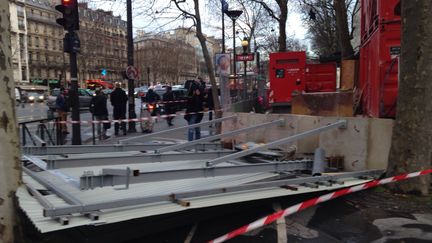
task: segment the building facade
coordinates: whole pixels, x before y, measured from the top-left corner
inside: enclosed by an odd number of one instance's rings
[[[95,79],[101,79],[107,81],[122,81],[124,72],[127,66],[127,22],[122,20],[120,16],[114,16],[112,11],[95,10],[89,9],[87,3],[79,3],[80,26],[79,35],[81,43],[81,52],[78,56],[78,69],[80,81]]]
[[[197,57],[195,49],[189,44],[183,41],[174,39],[169,35],[159,35],[147,34],[143,32],[139,32],[134,42],[134,60],[136,65],[140,72],[140,76],[139,83],[143,85],[150,85],[158,83],[177,84],[196,77],[196,59]]]
[[[198,76],[205,78],[209,77],[201,46],[196,36],[196,31],[184,28],[179,28],[170,33],[156,35],[149,33],[139,32],[134,42],[135,62],[141,73],[141,79],[144,84],[159,82],[164,83],[171,83],[175,84],[182,83],[186,80],[195,78]],[[216,53],[220,52],[221,48],[220,40],[211,37],[207,37],[207,46],[212,62]]]
[[[29,83],[29,63],[28,59],[27,38],[27,25],[25,8],[25,4],[24,0],[9,1],[10,12],[11,32],[11,41],[12,57],[13,73],[14,81],[17,83],[21,83],[25,84]]]
[[[56,20],[61,14],[54,9],[55,3],[49,0],[15,0],[10,2],[11,16],[11,23],[14,78],[16,83],[30,83],[42,85],[48,85],[52,87],[67,86],[70,76],[69,54],[63,52],[63,40],[65,33],[63,27],[57,24]],[[126,55],[127,51],[126,44],[126,22],[121,20],[121,16],[114,16],[111,12],[89,9],[86,4],[79,3],[80,29],[77,33],[81,42],[81,51],[77,54],[78,66],[78,78],[81,86],[85,88],[85,81],[89,79],[100,79],[110,81],[121,81],[123,77],[122,72],[126,69],[127,60]]]

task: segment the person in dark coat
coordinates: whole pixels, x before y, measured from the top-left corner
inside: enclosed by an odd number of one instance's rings
[[[110,94],[110,100],[113,107],[113,117],[115,120],[122,119],[126,119],[126,115],[127,105],[128,98],[125,91],[121,88],[121,84],[116,82],[114,91]],[[126,122],[121,122],[121,128],[123,132],[123,135],[126,135]],[[118,135],[120,125],[117,121],[114,126],[115,128],[115,135]]]
[[[107,121],[108,119],[107,98],[104,93],[100,90],[98,90],[100,89],[96,90],[96,96],[93,97],[91,102],[90,109],[92,113],[97,121]],[[104,124],[98,123],[97,124],[97,134],[100,140],[104,140],[110,137],[106,135],[107,128],[108,130],[111,126],[111,124],[107,122],[102,123]]]
[[[173,126],[172,120],[173,120],[175,116],[171,114],[175,114],[176,112],[175,108],[175,104],[173,103],[175,99],[174,95],[170,86],[168,86],[166,87],[166,91],[163,95],[163,99],[165,108],[165,111],[167,116],[166,121],[167,119],[168,126]]]
[[[203,95],[201,94],[200,87],[196,86],[192,86],[189,92],[187,103],[185,119],[188,121],[188,125],[190,125],[200,123],[203,117]],[[200,127],[195,127],[197,128],[190,128],[188,131],[188,141],[192,141],[194,138],[194,131],[195,133],[195,139],[200,139],[201,134],[200,133]]]
[[[141,98],[142,102],[144,102],[148,104],[156,104],[159,100],[160,102],[160,97],[151,87],[147,92],[145,96]],[[156,109],[155,108],[152,112],[151,116],[155,116],[157,113]]]

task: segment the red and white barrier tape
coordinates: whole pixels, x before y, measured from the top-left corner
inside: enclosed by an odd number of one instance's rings
[[[221,109],[217,110],[211,110],[198,112],[182,113],[165,115],[161,115],[149,117],[145,117],[129,119],[122,119],[104,120],[100,120],[80,121],[69,120],[67,121],[52,121],[47,123],[54,124],[56,123],[61,124],[89,124],[108,123],[112,123],[131,122],[131,121],[138,122],[152,119],[172,117],[181,116],[183,116],[188,114],[191,115],[195,114],[204,113],[203,114],[215,111],[222,111],[225,109]]]
[[[175,114],[165,115],[152,116],[151,118],[147,117],[128,119],[122,119],[104,120],[76,121],[72,120],[62,121],[51,121],[46,123],[53,124],[57,124],[55,123],[62,124],[92,124],[107,123],[111,123],[132,122],[139,122],[152,119],[163,118],[171,117],[182,116],[189,114],[191,115],[196,114],[203,113],[203,114],[211,112],[222,111],[222,112],[231,110],[231,108],[226,108],[222,109],[217,109],[198,112],[182,113]],[[230,105],[233,105],[238,103],[234,103]]]
[[[355,192],[368,189],[374,187],[385,184],[399,181],[415,177],[432,173],[432,169],[422,171],[399,175],[379,180],[375,180],[359,185],[348,188],[341,189],[334,192],[323,195],[297,204],[257,220],[251,223],[208,242],[211,243],[216,243],[223,242],[245,233],[256,229],[265,225],[267,225],[275,221],[280,218],[290,215],[316,205],[320,203],[346,195]]]

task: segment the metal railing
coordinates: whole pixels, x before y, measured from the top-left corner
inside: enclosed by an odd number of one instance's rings
[[[29,144],[35,146],[58,145],[63,145],[65,142],[65,135],[61,131],[58,117],[42,117],[44,118],[35,119],[27,121],[23,121],[18,123],[20,131],[20,142],[23,147]]]

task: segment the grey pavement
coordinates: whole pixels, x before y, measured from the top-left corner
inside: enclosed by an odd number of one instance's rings
[[[187,122],[182,115],[183,111],[179,111],[173,121],[174,126],[169,127],[165,119],[160,116],[154,124],[153,132],[157,132],[171,129],[179,127],[186,126]],[[104,140],[96,140],[96,144],[118,143],[118,141],[128,138],[139,136],[146,134],[142,132],[138,123],[136,123],[136,128],[137,132],[133,133],[128,133],[125,137],[124,135],[114,136],[114,128],[113,124],[106,134],[111,138]],[[160,135],[154,138],[172,139],[175,140],[187,140],[187,129],[179,131],[176,131]],[[214,127],[205,126],[201,126],[201,137],[205,137],[215,133]],[[85,142],[87,144],[92,144],[92,133],[91,129],[84,134],[87,139]],[[133,141],[139,143],[140,143],[149,141],[144,139],[138,139]],[[204,113],[203,121],[208,121],[208,113]]]

